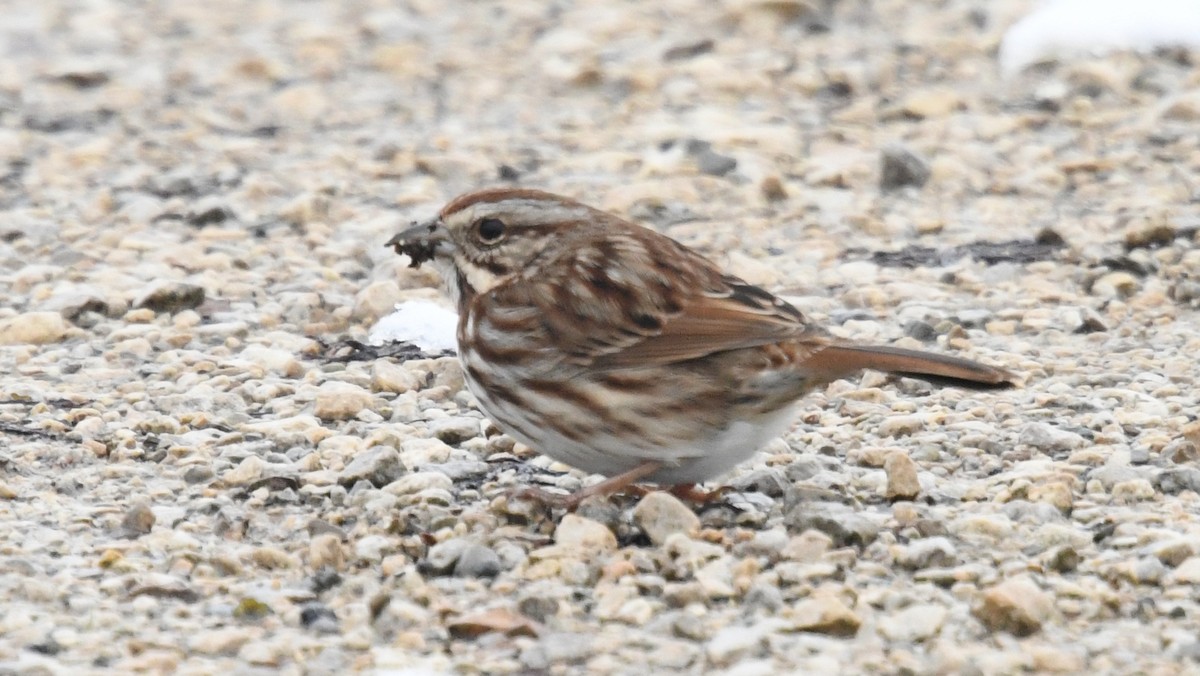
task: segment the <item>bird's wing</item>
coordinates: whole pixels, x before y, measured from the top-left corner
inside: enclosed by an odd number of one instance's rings
[[[566,254],[532,268],[513,284],[540,310],[542,326],[548,339],[569,355],[569,360],[590,370],[639,368],[685,361],[715,353],[802,337],[822,338],[824,332],[810,324],[798,310],[764,290],[724,273],[698,254],[668,238],[640,228],[634,232],[610,233],[599,242],[573,248]]]

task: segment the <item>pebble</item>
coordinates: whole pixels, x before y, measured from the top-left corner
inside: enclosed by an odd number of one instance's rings
[[[1054,611],[1053,598],[1028,578],[1013,578],[999,583],[982,592],[979,601],[972,609],[972,614],[983,623],[985,627],[994,632],[1005,632],[1021,637],[1028,636],[1040,631],[1045,622],[1049,620]]]
[[[947,568],[956,565],[958,561],[958,554],[957,549],[949,539],[944,537],[930,537],[916,540],[903,547],[896,558],[896,562],[903,567],[912,570],[931,568]]]
[[[385,360],[376,360],[372,367],[372,376],[371,387],[373,392],[388,392],[400,394],[420,389],[422,381],[419,376],[402,365]]]
[[[807,503],[799,505],[785,517],[785,522],[791,530],[800,532],[812,529],[827,534],[836,546],[861,547],[872,543],[879,534],[880,526],[877,520],[852,507],[836,503]]]
[[[560,521],[554,531],[554,540],[557,545],[576,556],[584,559],[609,553],[617,549],[616,537],[610,529],[598,522],[571,514],[567,514]]]
[[[156,521],[155,515],[147,503],[141,502],[131,507],[125,514],[121,522],[121,530],[129,537],[135,538],[150,533]]]
[[[824,634],[842,637],[854,636],[863,622],[836,594],[822,590],[796,604],[786,616],[793,630]]]
[[[66,337],[69,325],[58,312],[29,312],[0,320],[0,345],[39,345],[58,342]]]
[[[1192,556],[1177,565],[1175,569],[1170,573],[1168,581],[1172,584],[1200,584],[1200,557],[1196,556]]]
[[[337,482],[343,486],[352,486],[360,481],[366,481],[377,487],[384,487],[401,477],[405,471],[398,452],[393,448],[385,446],[375,446],[355,456],[352,460],[338,475]]]
[[[1018,443],[1030,446],[1037,449],[1050,452],[1059,451],[1070,451],[1084,446],[1086,441],[1083,437],[1076,433],[1060,429],[1045,423],[1030,423],[1023,428],[1018,438]]]
[[[309,565],[315,572],[325,567],[338,571],[345,570],[345,553],[342,543],[342,538],[332,533],[322,533],[313,537],[309,544]]]
[[[185,310],[199,307],[205,302],[206,292],[203,287],[192,284],[177,282],[160,282],[152,285],[137,294],[131,304],[135,308],[142,308],[150,310],[156,313],[175,313]]]
[[[669,493],[661,492],[653,492],[642,498],[633,511],[634,522],[642,529],[653,544],[660,546],[674,533],[690,534],[700,530],[700,518],[677,498]]]
[[[900,611],[880,619],[879,624],[879,632],[889,640],[901,644],[911,644],[928,640],[941,632],[948,615],[947,609],[943,605],[918,603],[909,606]]]
[[[429,421],[428,426],[429,432],[438,439],[448,444],[458,444],[478,436],[480,432],[480,420],[476,418],[452,416],[454,417],[439,418]]]
[[[494,577],[500,573],[504,567],[497,553],[492,549],[483,545],[472,543],[461,552],[454,567],[454,574],[459,577],[477,578],[482,577]]]
[[[317,418],[327,421],[347,420],[354,418],[371,407],[373,400],[371,393],[366,389],[350,383],[332,381],[321,384],[314,401],[313,413]]]
[[[881,154],[881,165],[880,188],[885,192],[908,186],[921,187],[927,182],[931,174],[929,163],[910,149],[901,145],[894,144],[883,147]]]
[[[918,477],[918,468],[915,462],[904,452],[899,451],[888,454],[883,466],[887,476],[887,482],[884,495],[888,500],[912,500],[920,494],[921,489]]]

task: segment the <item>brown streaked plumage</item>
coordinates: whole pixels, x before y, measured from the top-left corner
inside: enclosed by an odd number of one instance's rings
[[[661,234],[567,198],[532,189],[492,188],[460,195],[444,207],[437,218],[396,235],[387,243],[419,265],[429,261],[438,269],[459,311],[458,339],[466,380],[484,412],[509,434],[538,451],[583,470],[609,476],[610,480],[557,502],[569,506],[590,495],[642,481],[673,485],[693,485],[729,470],[787,427],[793,401],[815,388],[867,368],[941,384],[980,389],[1009,388],[1015,379],[1008,371],[961,358],[884,346],[864,346],[836,340],[790,305],[766,291],[725,273],[698,253]]]

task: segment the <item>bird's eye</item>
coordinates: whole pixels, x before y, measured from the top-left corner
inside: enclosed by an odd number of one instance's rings
[[[502,221],[496,218],[484,218],[477,222],[476,227],[480,241],[489,244],[498,242],[504,236],[506,227]]]

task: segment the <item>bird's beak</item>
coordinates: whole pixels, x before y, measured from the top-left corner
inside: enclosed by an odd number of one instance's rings
[[[429,221],[412,226],[389,239],[385,246],[393,247],[397,254],[409,255],[411,262],[410,267],[416,268],[425,262],[432,260],[440,255],[444,256],[449,253],[452,248],[452,244],[445,226],[438,217]]]

